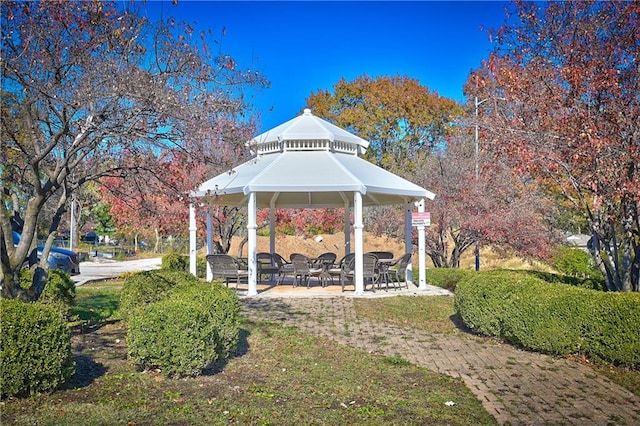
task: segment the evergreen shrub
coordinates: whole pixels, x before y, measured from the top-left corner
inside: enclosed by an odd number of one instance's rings
[[[240,301],[234,291],[216,284],[201,284],[197,285],[177,285],[164,300],[143,306],[131,312],[127,337],[129,358],[138,369],[160,369],[165,376],[172,377],[197,376],[206,368],[217,361],[228,358],[237,345],[239,337],[239,325]]]
[[[427,272],[427,280],[429,284],[439,287],[454,291],[458,282],[470,274],[474,273],[476,271],[467,270],[456,268],[430,268]]]
[[[469,328],[483,334],[500,337],[529,349],[545,353],[564,355],[575,353],[584,354],[603,361],[632,368],[640,368],[640,335],[636,329],[640,321],[640,293],[622,293],[602,292],[560,284],[550,284],[533,275],[516,271],[487,271],[474,274],[459,282],[456,288],[454,305],[457,313]]]
[[[0,299],[2,318],[0,322],[0,391],[2,397],[16,395],[20,396],[52,391],[72,377],[75,372],[75,364],[71,349],[71,337],[66,321],[59,310],[54,307],[36,303],[26,303],[18,300]]]
[[[196,260],[196,277],[204,279],[206,276],[207,261],[205,257],[197,257]]]
[[[176,271],[188,271],[188,257],[177,253],[170,253],[163,256],[161,260],[161,268],[164,269]]]
[[[125,320],[129,317],[131,311],[143,305],[159,301],[167,297],[168,291],[179,283],[184,284],[186,283],[193,284],[200,282],[197,278],[187,272],[163,269],[133,273],[127,276],[120,294],[120,300],[119,307],[120,317]]]
[[[43,291],[38,301],[42,303],[56,307],[68,319],[71,309],[75,304],[76,290],[75,284],[68,273],[58,270],[52,269],[47,272],[47,280]],[[22,288],[27,289],[32,285],[33,274],[31,270],[25,267],[21,269],[20,283]]]
[[[39,300],[42,303],[58,307],[65,317],[68,318],[70,314],[71,310],[75,303],[76,291],[76,286],[69,274],[59,270],[49,270],[46,284],[43,292]]]
[[[569,277],[575,278],[575,280],[567,280],[567,284],[599,290],[606,290],[606,283],[604,277],[600,270],[596,267],[592,256],[588,253],[581,249],[564,246],[560,246],[556,250],[552,260],[553,267],[563,274]]]
[[[161,263],[161,268],[167,270],[181,271],[188,272],[189,270],[189,257],[175,253],[171,253],[163,256]],[[200,256],[196,258],[196,276],[200,278],[205,278],[206,274],[206,270],[207,262],[205,257]]]

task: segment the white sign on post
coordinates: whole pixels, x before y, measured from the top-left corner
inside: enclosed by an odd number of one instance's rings
[[[412,212],[412,226],[430,226],[431,223],[430,212]]]

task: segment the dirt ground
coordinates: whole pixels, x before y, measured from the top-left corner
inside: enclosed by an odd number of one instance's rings
[[[333,234],[321,234],[322,240],[316,242],[316,236],[309,238],[285,235],[276,237],[276,252],[288,260],[291,253],[301,253],[310,256],[317,256],[325,252],[332,252],[337,254],[338,259],[344,255],[344,247],[345,243],[344,232]],[[395,257],[401,256],[405,251],[405,246],[404,241],[383,236],[377,236],[365,233],[363,240],[364,247],[364,251],[390,251],[394,253]],[[239,253],[240,238],[234,238],[229,253],[234,256],[243,257],[247,256],[248,245],[244,244],[242,253]],[[269,252],[269,237],[258,236],[257,243],[257,252]],[[352,237],[351,246],[354,252],[355,242]]]
[[[333,234],[321,234],[322,241],[316,242],[316,236],[307,238],[298,236],[278,235],[276,239],[276,252],[288,260],[291,253],[301,253],[312,257],[317,256],[325,252],[334,252],[339,260],[344,254],[344,232]],[[515,255],[506,255],[496,252],[489,247],[481,247],[481,269],[486,270],[502,268],[511,269],[532,269],[553,272],[549,266],[537,261],[527,261]],[[370,234],[365,232],[363,237],[364,251],[392,251],[396,259],[406,252],[404,240]],[[464,269],[473,269],[475,265],[475,255],[473,249],[469,249],[461,256],[460,267]],[[239,257],[247,257],[248,244],[243,245],[242,253],[239,252],[241,237],[234,237],[229,254]],[[270,252],[269,243],[269,237],[257,236],[257,252]],[[428,268],[433,267],[433,263],[427,255],[426,263]],[[355,250],[355,242],[352,235],[351,244],[351,252]]]

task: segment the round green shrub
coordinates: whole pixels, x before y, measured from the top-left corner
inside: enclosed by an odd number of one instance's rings
[[[67,319],[71,310],[75,303],[76,291],[75,284],[68,274],[59,270],[49,270],[46,284],[43,292],[40,298],[40,302],[46,304],[55,306],[59,308]]]
[[[167,295],[169,290],[179,283],[187,283],[194,284],[200,281],[188,272],[172,270],[153,270],[151,271],[144,271],[128,275],[123,285],[120,295],[119,312],[122,319],[126,320],[130,314],[132,310],[146,304],[152,303],[164,299]]]
[[[75,284],[67,273],[59,270],[52,269],[48,271],[44,290],[38,301],[42,303],[56,307],[67,319],[75,302],[76,292]],[[29,268],[21,268],[21,287],[27,289],[32,285],[33,273]]]
[[[140,307],[131,313],[127,337],[129,358],[138,369],[160,369],[164,375],[171,377],[196,376],[216,361],[227,358],[237,345],[239,334],[239,322],[240,302],[235,292],[219,285],[202,284],[197,286],[177,286],[166,299]]]
[[[164,269],[178,271],[188,271],[188,260],[187,256],[181,255],[177,253],[170,253],[162,257],[161,264],[161,268]]]
[[[566,282],[569,284],[592,289],[601,290],[607,289],[603,274],[595,265],[595,262],[590,254],[580,249],[565,246],[561,246],[557,248],[552,260],[553,266],[560,272],[570,277],[577,278],[574,282]]]
[[[2,396],[27,395],[52,391],[72,377],[75,372],[75,364],[72,353],[70,332],[64,318],[56,308],[38,303],[27,303],[16,300],[0,299],[0,306],[2,313],[2,320],[0,324],[0,388]]]

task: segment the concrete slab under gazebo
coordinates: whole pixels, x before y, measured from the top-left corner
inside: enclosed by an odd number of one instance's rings
[[[256,228],[256,213],[258,208],[270,208],[270,250],[275,253],[274,211],[278,208],[345,208],[345,253],[351,252],[351,210],[354,217],[353,223],[355,246],[355,294],[364,294],[363,270],[363,207],[387,205],[405,205],[406,252],[411,251],[411,214],[415,206],[419,212],[424,212],[426,199],[434,200],[435,194],[407,180],[385,170],[359,157],[368,148],[369,142],[312,114],[308,108],[303,114],[251,139],[248,143],[255,155],[252,159],[205,182],[191,194],[190,217],[190,272],[196,274],[196,199],[206,205],[247,206],[248,212],[247,228],[248,234],[248,296],[257,295]],[[426,289],[425,226],[418,226],[419,289]],[[211,218],[208,211],[207,228],[207,240],[208,254],[212,249]],[[407,279],[412,280],[409,272]]]

